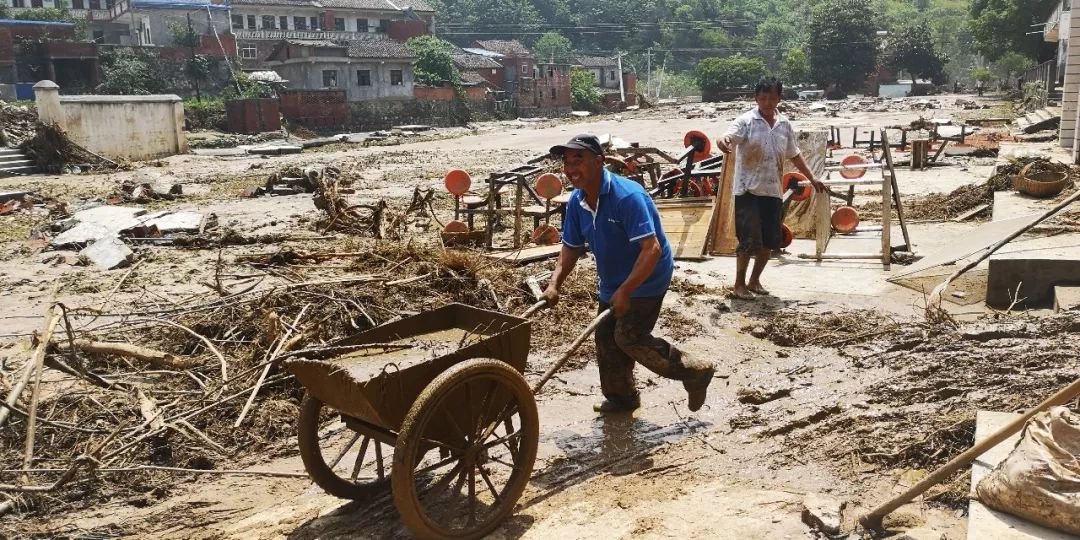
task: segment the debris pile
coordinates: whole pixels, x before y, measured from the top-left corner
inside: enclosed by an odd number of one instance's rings
[[[79,172],[85,170],[105,170],[127,168],[127,164],[122,164],[94,153],[84,148],[69,138],[63,129],[54,124],[37,124],[33,135],[20,143],[19,148],[43,171],[49,173]]]
[[[18,147],[25,141],[34,136],[38,119],[36,109],[30,106],[0,101],[0,146]]]
[[[827,312],[819,314],[810,314],[789,310],[783,310],[777,312],[764,321],[744,327],[743,331],[785,347],[813,345],[824,346],[834,346],[846,343],[855,343],[892,331],[897,325],[893,320],[873,310],[859,310],[840,312]]]

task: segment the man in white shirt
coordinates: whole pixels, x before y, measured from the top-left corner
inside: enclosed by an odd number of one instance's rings
[[[761,284],[760,277],[773,250],[780,249],[782,216],[781,182],[785,161],[790,159],[799,171],[806,176],[819,192],[825,191],[825,186],[815,178],[800,154],[794,130],[786,117],[777,112],[783,89],[781,81],[771,77],[763,79],[756,85],[754,97],[757,107],[737,118],[718,142],[720,149],[726,153],[735,152],[735,168],[733,185],[736,231],[738,241],[736,282],[732,294],[737,298],[751,300],[757,295],[769,295]],[[749,282],[745,278],[751,257],[755,259]]]

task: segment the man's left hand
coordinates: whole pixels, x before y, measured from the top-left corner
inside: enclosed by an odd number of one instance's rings
[[[630,309],[630,292],[621,288],[616,290],[611,299],[610,305],[615,317],[621,317]]]

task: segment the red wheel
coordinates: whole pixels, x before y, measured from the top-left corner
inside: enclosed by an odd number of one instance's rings
[[[457,220],[452,220],[444,226],[443,232],[450,233],[467,233],[469,229],[467,224],[461,221]]]
[[[560,194],[563,189],[562,183],[558,176],[550,173],[546,173],[537,178],[534,188],[538,195],[545,199],[552,199]]]
[[[692,146],[693,139],[700,139],[704,141],[702,151],[696,151],[693,156],[695,162],[709,158],[711,155],[711,142],[708,136],[703,132],[695,130],[691,130],[684,135],[684,139],[683,141],[684,147],[691,147]]]
[[[831,220],[832,227],[838,232],[843,233],[849,233],[855,231],[860,221],[858,213],[854,208],[848,206],[839,207],[832,215]]]
[[[787,225],[782,223],[781,226],[782,239],[781,244],[781,248],[785,248],[789,246],[792,242],[793,238],[793,233]]]
[[[866,168],[858,168],[856,169],[841,169],[840,173],[843,178],[848,179],[855,179],[860,178],[866,174]],[[841,162],[841,166],[848,166],[861,165],[865,163],[865,159],[858,155],[848,155]]]
[[[471,177],[466,171],[458,169],[453,169],[446,173],[444,177],[444,185],[448,192],[456,196],[460,196],[467,192],[471,184]]]
[[[551,225],[541,225],[532,231],[530,238],[532,242],[541,245],[554,245],[560,241],[560,235],[558,229]]]
[[[806,182],[807,178],[799,172],[789,172],[784,175],[782,181],[782,185],[790,188],[792,182]],[[791,198],[793,200],[800,201],[805,200],[810,198],[812,191],[811,185],[803,185],[796,189]]]

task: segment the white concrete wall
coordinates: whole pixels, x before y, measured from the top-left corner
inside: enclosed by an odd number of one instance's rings
[[[412,99],[414,95],[414,82],[411,61],[396,59],[323,58],[313,57],[309,59],[294,59],[271,66],[273,70],[289,81],[288,85],[289,89],[323,89],[323,70],[337,70],[337,89],[345,89],[348,101],[360,101],[384,98],[397,99]],[[368,70],[371,84],[367,86],[359,86],[357,70]],[[391,70],[402,70],[402,85],[391,85]]]
[[[183,129],[184,113],[181,97],[174,95],[121,96],[90,95],[70,96],[59,96],[59,108],[50,108],[48,90],[37,93],[37,100],[47,112],[38,114],[43,122],[55,122],[65,129],[72,140],[90,151],[112,159],[141,160],[164,157],[189,151]]]
[[[1062,147],[1073,149],[1077,122],[1078,104],[1078,95],[1080,95],[1080,40],[1069,39],[1068,52],[1065,63],[1062,103],[1062,113],[1059,131],[1059,140]],[[1062,31],[1067,24],[1069,28],[1067,36],[1080,36],[1080,0],[1071,0],[1071,9],[1068,13],[1068,21],[1062,21]]]

